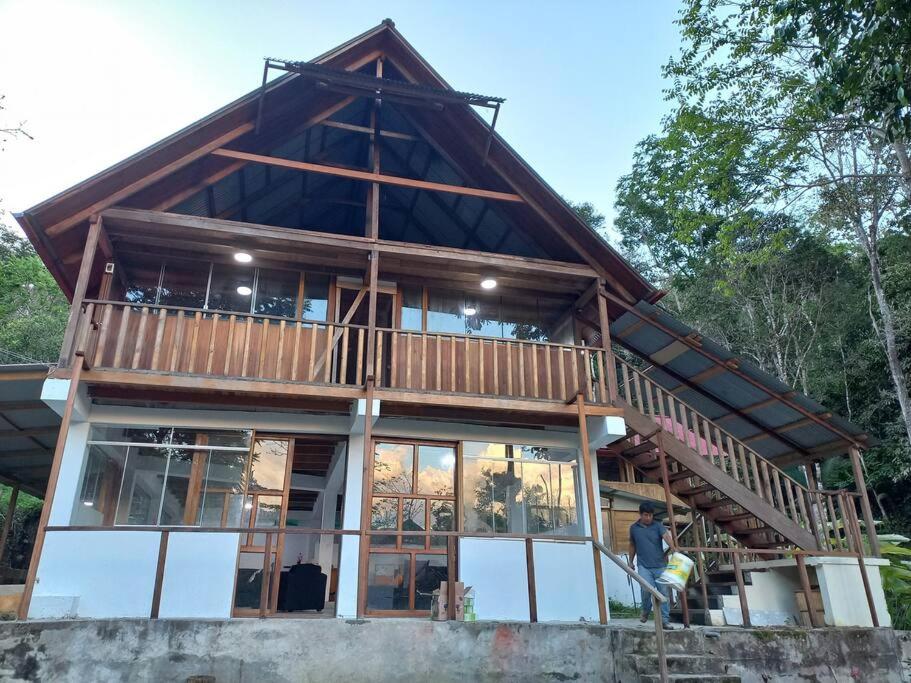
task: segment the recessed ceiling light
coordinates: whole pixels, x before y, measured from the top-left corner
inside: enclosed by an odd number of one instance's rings
[[[249,253],[243,252],[237,252],[233,255],[235,260],[241,263],[248,263],[252,261],[252,257]]]
[[[496,279],[492,278],[485,278],[480,283],[482,288],[488,290],[495,288],[497,285]]]
[[[85,500],[87,501],[83,501],[84,506],[93,507],[93,501],[89,500]]]
[[[250,296],[252,293],[252,288],[245,286],[239,286],[236,290],[239,295],[246,296]]]
[[[467,306],[463,309],[463,313],[467,316],[473,316],[477,314],[477,310],[475,307],[471,306]]]

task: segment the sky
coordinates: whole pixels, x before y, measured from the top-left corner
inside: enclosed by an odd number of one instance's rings
[[[660,68],[677,49],[679,34],[675,21],[679,4],[672,0],[619,0],[546,2],[539,0],[388,1],[383,3],[337,0],[331,2],[263,0],[253,3],[202,1],[0,0],[0,95],[4,95],[0,129],[22,122],[34,140],[10,139],[0,153],[0,208],[21,211],[108,167],[259,86],[264,56],[308,60],[391,17],[397,28],[454,88],[505,98],[496,129],[560,194],[573,201],[590,201],[611,220],[616,181],[630,169],[635,143],[658,128],[670,105],[663,100]]]

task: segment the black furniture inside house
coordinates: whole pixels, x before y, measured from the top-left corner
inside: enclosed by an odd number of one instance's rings
[[[305,610],[311,610],[322,611],[325,606],[325,600],[327,576],[322,571],[320,566],[315,564],[295,564],[287,571],[281,572],[277,607],[279,611],[289,612]]]

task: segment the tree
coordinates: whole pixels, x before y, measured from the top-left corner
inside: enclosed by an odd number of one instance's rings
[[[845,75],[855,92],[839,110],[819,92],[828,92],[837,65],[833,56],[839,49],[868,50],[866,58],[876,60],[877,49],[849,36],[853,19],[843,24],[845,32],[823,37],[817,16],[799,14],[800,9],[828,7],[830,3],[807,0],[779,3],[772,0],[743,0],[739,2],[690,0],[681,15],[684,43],[680,56],[670,61],[665,72],[674,82],[669,94],[681,107],[672,122],[684,128],[675,135],[686,143],[685,164],[700,169],[707,165],[697,149],[715,147],[712,159],[755,155],[751,149],[712,133],[718,129],[739,129],[756,141],[752,147],[766,151],[768,158],[743,166],[760,170],[760,174],[740,176],[739,167],[724,163],[730,179],[753,184],[754,210],[782,212],[798,216],[816,215],[842,239],[850,239],[866,254],[876,313],[875,330],[881,337],[907,438],[911,443],[911,406],[906,370],[901,363],[894,303],[884,290],[878,245],[884,236],[907,228],[909,195],[902,197],[898,188],[909,189],[902,144],[886,144],[887,135],[901,130],[867,122],[875,103],[888,107],[872,81],[859,74]],[[698,189],[685,188],[693,196],[723,179],[719,174],[688,171]],[[885,22],[890,26],[903,12],[887,16],[892,3],[883,2]],[[714,125],[693,124],[692,110]],[[908,110],[894,107],[888,110],[902,118]],[[718,216],[717,207],[709,205],[713,216]],[[668,139],[674,127],[667,124]],[[901,42],[889,44],[899,50]]]

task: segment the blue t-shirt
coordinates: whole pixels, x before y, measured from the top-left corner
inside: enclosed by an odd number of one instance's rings
[[[659,568],[667,565],[662,542],[663,537],[667,530],[659,521],[653,521],[649,526],[644,526],[637,520],[630,528],[630,541],[636,551],[640,566],[651,568]]]

